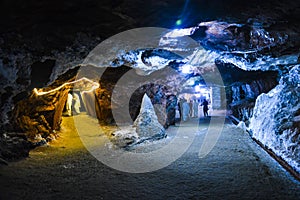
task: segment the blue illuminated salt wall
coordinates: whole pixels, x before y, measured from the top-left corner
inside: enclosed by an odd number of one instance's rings
[[[282,77],[278,86],[277,86],[267,94],[262,94],[257,98],[252,116],[250,120],[250,125],[249,127],[252,133],[252,137],[258,140],[277,155],[283,159],[298,172],[300,173],[300,64],[290,68],[290,72]]]

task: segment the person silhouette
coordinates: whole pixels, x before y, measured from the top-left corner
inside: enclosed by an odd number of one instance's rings
[[[204,117],[208,117],[208,109],[209,111],[208,106],[208,102],[205,98],[202,103],[203,109],[203,111]]]
[[[67,115],[70,116],[72,115],[72,105],[73,97],[71,93],[68,93],[68,95],[66,103],[66,107]]]
[[[81,103],[80,102],[80,98],[78,94],[74,93],[73,95],[74,105],[73,103],[74,110],[76,114],[80,114]]]
[[[193,117],[198,117],[198,108],[199,104],[197,99],[196,98],[193,102],[193,110],[194,114],[193,112]]]

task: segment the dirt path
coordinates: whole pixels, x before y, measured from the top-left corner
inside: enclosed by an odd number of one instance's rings
[[[206,157],[199,159],[198,153],[207,129],[207,123],[202,121],[197,133],[193,132],[195,127],[189,128],[190,122],[180,125],[187,127],[183,139],[195,133],[195,140],[185,154],[170,165],[162,169],[148,173],[136,174],[121,172],[110,168],[95,159],[84,147],[75,129],[72,118],[64,118],[61,137],[49,146],[40,147],[32,151],[27,159],[0,167],[0,184],[1,188],[0,199],[299,199],[300,193],[300,183],[291,177],[288,173],[253,142],[248,135],[230,124],[226,124],[216,145]],[[169,142],[175,137],[174,132],[178,127],[169,127],[169,137],[164,140],[150,144],[138,146],[133,150],[140,150],[154,147],[160,147]],[[75,116],[85,123],[90,123],[89,117],[84,116]],[[93,140],[106,137],[100,133],[89,137]]]

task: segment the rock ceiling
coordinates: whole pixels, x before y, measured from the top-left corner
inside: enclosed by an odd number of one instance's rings
[[[267,0],[263,1],[253,0],[246,1],[228,0],[222,1],[212,0],[208,1],[204,0],[176,1],[167,0],[157,1],[152,0],[145,2],[134,0],[92,1],[94,0],[80,1],[60,1],[56,0],[50,1],[10,1],[6,0],[1,2],[1,16],[0,21],[1,29],[0,33],[6,39],[1,41],[1,46],[8,48],[12,46],[21,44],[41,53],[46,53],[53,49],[63,49],[72,43],[77,33],[81,32],[95,35],[103,39],[125,30],[137,27],[147,27],[152,26],[157,27],[172,28],[176,27],[176,20],[180,19],[182,23],[179,27],[192,27],[202,22],[217,20],[227,22],[222,24],[216,24],[226,30],[227,36],[229,32],[234,32],[238,34],[242,32],[248,32],[252,29],[263,29],[267,31],[269,35],[275,38],[282,37],[283,40],[287,37],[289,43],[276,49],[286,53],[295,50],[299,50],[299,37],[300,9],[298,1],[294,1],[287,3],[277,0]],[[222,41],[229,46],[231,41],[223,36],[217,40],[214,38],[209,38],[209,44],[215,46],[213,42],[218,42]],[[213,31],[222,29],[216,29],[214,24],[203,24],[210,34],[222,34]],[[235,44],[241,48],[248,45],[244,43],[240,37],[240,41]],[[243,24],[241,25],[229,26],[230,23]],[[196,38],[202,35],[198,33]]]

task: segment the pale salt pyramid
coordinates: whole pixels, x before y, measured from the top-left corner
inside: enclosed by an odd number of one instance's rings
[[[121,130],[115,131],[112,135],[112,140],[117,146],[122,147],[127,147],[130,145],[141,143],[147,140],[157,140],[165,137],[166,135],[165,130],[162,125],[158,122],[158,119],[153,106],[149,97],[145,94],[142,101],[140,112],[137,118],[134,122],[133,126],[124,127],[123,126]]]
[[[151,101],[147,94],[144,94],[142,101],[140,112],[138,116],[134,122],[133,127],[137,128],[136,129],[136,132],[141,140],[148,139],[160,139],[166,136],[165,130],[164,128],[159,122],[153,106]]]

